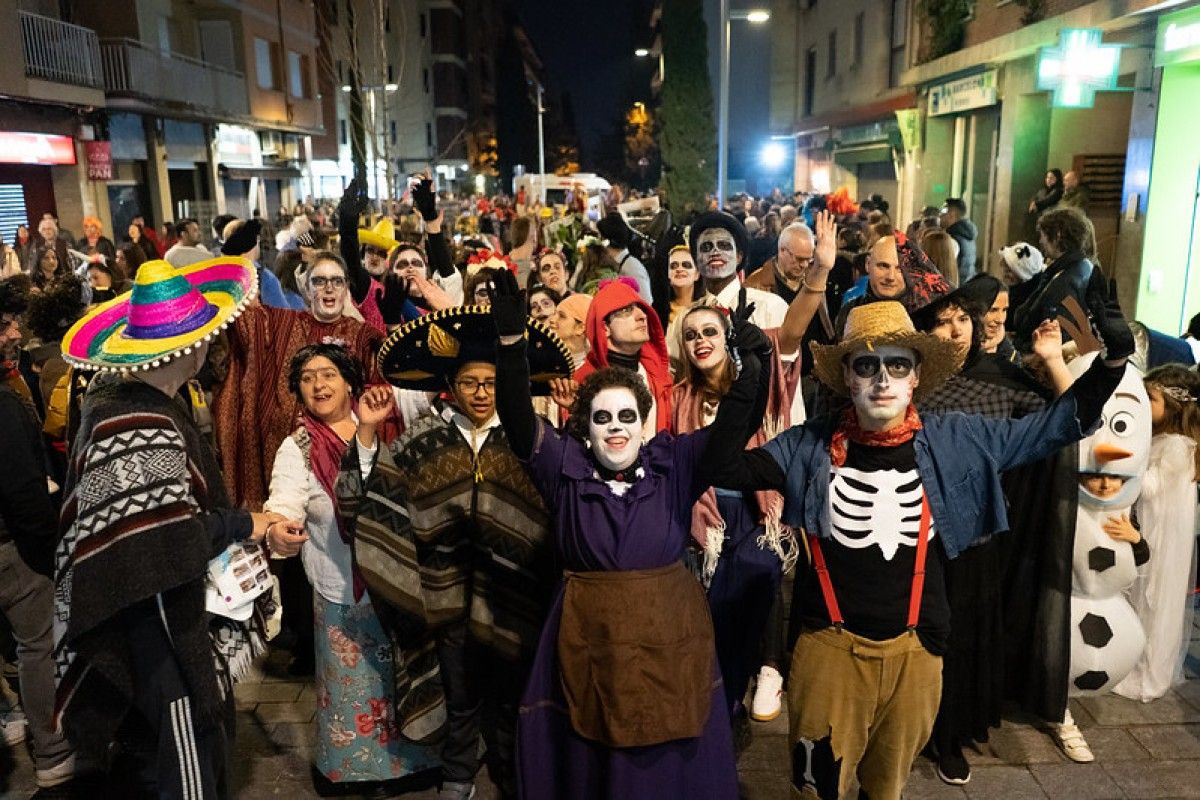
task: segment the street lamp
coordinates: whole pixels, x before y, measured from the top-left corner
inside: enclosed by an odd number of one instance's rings
[[[718,165],[717,196],[718,208],[722,208],[725,201],[727,182],[728,154],[728,124],[729,102],[731,26],[731,21],[736,20],[759,24],[766,22],[770,19],[770,11],[763,9],[747,9],[731,10],[729,6],[730,0],[720,0],[721,34],[718,128]]]
[[[650,53],[649,49],[642,47],[644,48],[637,48],[634,52],[634,56],[641,58],[647,57]]]

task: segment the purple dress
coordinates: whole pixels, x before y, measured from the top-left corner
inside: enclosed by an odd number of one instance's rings
[[[615,749],[580,737],[571,726],[556,655],[563,596],[561,586],[540,638],[536,657],[520,707],[517,753],[521,797],[527,800],[610,798],[660,800],[738,797],[736,767],[729,719],[715,658],[710,712],[701,737],[644,747]],[[555,509],[554,536],[564,569],[576,571],[645,570],[669,565],[681,560],[689,529],[692,507],[705,487],[694,485],[695,466],[705,450],[706,431],[675,437],[662,432],[641,448],[640,462],[645,474],[621,498],[595,476],[585,448],[575,439],[558,435],[543,420],[527,467],[548,508]]]

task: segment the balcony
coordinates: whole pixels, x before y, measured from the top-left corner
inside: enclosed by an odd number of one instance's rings
[[[26,77],[94,89],[103,88],[99,46],[96,33],[90,29],[24,11],[18,11],[24,55]]]
[[[166,105],[190,110],[202,117],[222,118],[243,118],[249,115],[248,94],[243,74],[173,52],[164,52],[131,39],[105,39],[100,44],[100,57],[103,69],[104,88],[110,97],[127,98],[154,106]]]

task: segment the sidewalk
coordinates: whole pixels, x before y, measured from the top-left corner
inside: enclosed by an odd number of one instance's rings
[[[979,752],[967,752],[974,769],[970,783],[963,787],[948,786],[937,778],[932,763],[921,758],[915,766],[905,798],[966,798],[1084,800],[1116,798],[1200,798],[1200,626],[1196,626],[1193,634],[1187,668],[1190,680],[1157,702],[1143,704],[1112,696],[1071,701],[1072,712],[1096,755],[1096,763],[1082,765],[1068,762],[1048,735],[1019,718],[1008,718]],[[314,733],[315,696],[310,682],[291,679],[283,670],[284,658],[275,657],[268,660],[236,689],[238,721],[234,777],[238,798],[251,799],[277,797],[300,800],[318,797],[311,785],[310,762]],[[744,797],[753,800],[785,800],[788,796],[790,759],[786,739],[786,714],[768,724],[754,724],[754,742],[738,761]],[[14,771],[1,798],[25,799],[33,793],[32,768],[26,751],[19,747]],[[491,800],[498,795],[484,776],[476,800]],[[403,795],[414,800],[431,800],[437,794],[433,790]]]

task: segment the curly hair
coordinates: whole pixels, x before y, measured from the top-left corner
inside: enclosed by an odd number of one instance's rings
[[[24,314],[27,310],[32,282],[30,276],[24,272],[10,278],[0,281],[0,314],[18,316]]]
[[[1094,251],[1094,244],[1088,249],[1089,240],[1094,242],[1094,233],[1091,232],[1088,220],[1079,210],[1069,207],[1052,209],[1044,213],[1037,221],[1037,230],[1041,234],[1063,254],[1074,252],[1088,256],[1087,249]]]
[[[576,398],[570,410],[570,416],[566,424],[567,433],[582,442],[587,442],[592,402],[602,390],[610,388],[625,388],[632,392],[636,401],[640,418],[644,423],[650,412],[653,403],[653,399],[645,383],[637,373],[622,367],[603,367],[587,376],[580,387]]]
[[[29,299],[26,322],[31,332],[44,343],[59,341],[70,327],[87,311],[82,299],[82,281],[73,274],[65,274],[41,293],[32,295]]]
[[[325,357],[334,364],[342,378],[349,384],[351,397],[356,397],[361,394],[365,383],[362,365],[346,348],[338,344],[318,343],[305,346],[297,351],[293,356],[289,366],[288,383],[289,389],[297,398],[301,398],[300,385],[303,367],[315,357]]]

